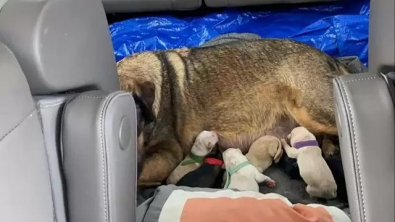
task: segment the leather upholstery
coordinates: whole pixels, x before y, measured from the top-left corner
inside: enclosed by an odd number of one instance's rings
[[[394,214],[395,205],[394,204],[394,137],[395,133],[394,128],[395,124],[394,119],[394,107],[388,89],[384,80],[377,75],[365,74],[357,74],[353,75],[343,76],[334,80],[334,89],[335,103],[337,111],[337,120],[342,158],[347,186],[350,209],[353,222],[390,222],[395,221]]]
[[[50,222],[57,220],[53,211],[53,203],[47,158],[39,117],[26,80],[21,68],[12,52],[2,43],[0,43],[0,143],[0,221],[11,221],[15,222],[30,221]]]
[[[106,13],[121,12],[142,12],[157,11],[180,10],[193,10],[198,8],[202,5],[202,0],[148,0],[150,1],[144,0],[102,0]]]
[[[395,0],[372,0],[370,6],[371,4],[369,27],[369,71],[372,73],[380,73],[381,66],[392,66],[392,69],[394,72],[395,62]]]
[[[119,90],[119,85],[116,72],[115,60],[106,18],[102,3],[98,0],[14,0],[6,2],[0,13],[0,40],[10,48],[14,53],[24,71],[33,95],[50,94],[68,91],[84,91],[92,89],[111,90]]]
[[[49,167],[52,184],[52,190],[54,198],[54,209],[57,218],[57,222],[67,222],[66,211],[67,211],[65,193],[65,183],[62,166],[62,154],[60,148],[60,138],[61,118],[64,105],[72,95],[53,95],[51,96],[36,96],[35,99],[37,103],[37,108],[39,112],[43,131],[45,145],[48,158]]]
[[[93,222],[102,221],[131,222],[135,221],[136,186],[137,182],[136,177],[136,151],[136,108],[131,94],[119,91],[111,93],[99,91],[92,91],[78,95],[65,105],[62,123],[63,162],[68,189],[69,216],[71,222]]]

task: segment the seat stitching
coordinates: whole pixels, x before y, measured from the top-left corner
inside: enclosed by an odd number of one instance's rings
[[[107,189],[107,180],[106,175],[107,177],[106,170],[107,169],[106,162],[105,153],[104,148],[105,150],[104,143],[103,128],[103,124],[104,118],[103,118],[106,106],[105,104],[107,104],[110,97],[107,97],[104,102],[104,104],[100,112],[100,122],[99,126],[100,132],[101,155],[102,160],[101,166],[102,164],[102,184],[103,194],[104,214],[104,221],[107,222],[108,220],[108,199],[107,197],[108,193],[106,187]],[[76,98],[91,99],[102,99],[102,97],[93,97],[79,96]]]
[[[364,195],[363,184],[360,166],[359,152],[358,149],[357,140],[355,132],[355,127],[353,113],[351,109],[350,102],[349,104],[348,94],[345,88],[344,82],[340,80],[340,82],[342,86],[344,92],[345,98],[350,115],[350,119],[352,127],[352,133],[354,141],[355,146],[355,150],[357,162],[357,168],[358,178],[360,182],[359,184],[360,188],[361,195],[362,211],[362,215],[365,222],[366,220],[366,215],[365,202]],[[368,78],[357,79],[354,81],[362,81],[369,80],[377,78],[378,77],[370,77]],[[347,81],[350,82],[355,82],[353,81]],[[357,186],[358,188],[358,183]]]
[[[343,83],[347,83],[359,81],[372,80],[379,78],[378,76],[374,76],[372,77],[368,77],[357,79],[342,81]]]
[[[109,189],[107,189],[111,186],[107,176],[107,174],[108,176],[110,171],[105,172],[108,170],[107,159],[106,160],[107,154],[107,148],[105,145],[105,141],[104,143],[105,137],[103,128],[103,125],[106,109],[111,100],[115,98],[119,92],[120,91],[117,91],[105,97],[99,97],[93,96],[95,97],[86,96],[78,97],[76,98],[95,99],[101,99],[105,98],[104,104],[101,110],[100,115],[100,141],[101,145],[102,167],[102,174],[104,205],[104,211],[105,221],[108,222],[111,215],[111,211],[110,213],[109,210],[111,206],[111,201],[109,197]],[[125,93],[122,94],[125,95]]]
[[[88,99],[104,99],[109,97],[97,96],[78,96],[75,98],[79,99],[77,98]]]
[[[6,137],[10,134],[18,127],[27,119],[35,112],[37,112],[36,108],[32,108],[34,109],[27,115],[18,123],[12,128],[2,136],[0,138],[0,142]]]
[[[100,121],[102,127],[102,122],[104,122],[105,117],[105,113],[111,102],[112,101],[120,97],[127,96],[132,96],[128,93],[120,93],[120,91],[117,91],[107,96],[107,98],[104,105],[103,104],[102,115],[101,114]],[[112,205],[111,193],[111,187],[110,180],[106,179],[107,185],[107,189],[108,201],[107,199],[108,205],[108,209],[110,210]],[[104,129],[103,131],[101,126],[100,130],[101,134],[101,139],[102,151],[108,153],[106,143],[104,143],[105,138]],[[108,217],[110,222],[113,221],[111,211],[107,212],[107,219]],[[107,178],[111,178],[111,170],[108,170],[109,166],[108,164],[106,168],[107,170]],[[106,156],[108,160],[108,155],[106,155],[102,154],[102,158],[106,158]],[[103,172],[105,173],[105,171],[103,168]],[[103,187],[105,187],[105,184],[103,184]]]

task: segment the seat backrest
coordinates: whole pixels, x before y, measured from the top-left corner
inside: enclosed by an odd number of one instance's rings
[[[0,176],[1,180],[0,185],[0,221],[13,221],[17,222],[30,221],[51,222],[55,219],[53,201],[51,191],[51,183],[49,172],[47,155],[38,113],[25,77],[13,53],[2,43],[0,43]]]
[[[395,221],[394,210],[395,206],[394,199],[394,179],[395,171],[394,167],[395,143],[395,118],[394,105],[387,82],[380,74],[388,74],[383,72],[385,66],[385,72],[394,71],[395,63],[395,48],[394,44],[395,22],[394,0],[371,0],[371,8],[369,34],[369,73],[342,76],[334,79],[334,88],[335,104],[337,111],[337,122],[343,163],[346,179],[348,196],[351,214],[353,222],[388,221]]]
[[[41,132],[44,136],[44,142],[48,159],[53,201],[54,218],[59,222],[134,221],[136,178],[136,139],[135,108],[133,98],[126,92],[117,92],[119,86],[114,55],[105,13],[101,0],[9,0],[0,11],[0,41],[4,41],[14,53],[23,70],[36,103],[42,126]],[[92,94],[89,90],[96,90]]]

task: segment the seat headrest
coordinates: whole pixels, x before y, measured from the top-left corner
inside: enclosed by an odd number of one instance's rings
[[[105,13],[101,1],[95,0],[19,0],[17,1],[8,1],[3,7],[0,13],[0,40],[12,50],[19,62],[25,74],[33,94],[50,94],[68,91],[77,91],[83,89],[118,90],[119,86],[114,55]]]

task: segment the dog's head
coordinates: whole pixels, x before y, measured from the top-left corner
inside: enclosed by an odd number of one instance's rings
[[[225,168],[226,170],[230,170],[231,168],[236,166],[241,163],[247,160],[247,158],[243,155],[241,150],[237,148],[228,148],[223,152],[223,156]]]
[[[117,68],[121,89],[121,90],[126,91],[132,94],[136,104],[138,124],[137,122],[138,146],[138,171],[140,174],[141,168],[141,164],[144,158],[144,148],[149,140],[152,133],[155,127],[156,119],[159,111],[160,97],[161,92],[162,68],[161,62],[155,53],[149,52],[145,52],[126,57],[117,63]]]
[[[316,140],[316,137],[310,132],[305,128],[303,127],[295,127],[287,137],[289,139],[291,146],[294,146],[295,143],[303,141],[312,140]]]
[[[135,101],[136,106],[137,124],[137,138],[138,144],[137,142],[138,158],[137,164],[138,166],[138,176],[139,176],[142,170],[142,164],[144,157],[145,151],[144,153],[144,148],[149,140],[153,131],[153,130],[155,123],[155,119],[153,115],[151,110],[147,107],[147,105],[143,100],[142,98],[136,95],[132,95]]]
[[[205,156],[213,150],[218,141],[218,135],[213,131],[202,131],[196,138],[192,148],[191,151],[193,153],[196,155],[201,156]]]

